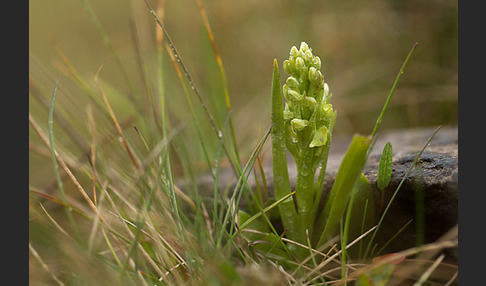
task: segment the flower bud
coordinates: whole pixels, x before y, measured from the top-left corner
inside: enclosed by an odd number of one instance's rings
[[[315,56],[313,62],[314,67],[318,70],[320,70],[321,66],[321,61],[319,57],[317,56]]]
[[[305,96],[305,102],[306,106],[307,106],[313,109],[316,105],[317,103],[315,99],[315,98],[309,96]]]
[[[318,73],[319,71],[314,67],[310,67],[309,70],[309,76],[308,74],[309,81],[313,82],[317,82],[319,77]]]
[[[313,63],[313,59],[314,59],[312,52],[309,50],[307,50],[304,54],[304,58],[305,62],[309,64],[310,65],[314,64]]]
[[[290,54],[291,58],[295,58],[299,56],[299,52],[297,48],[294,46],[293,46],[290,51]]]
[[[306,96],[304,98],[304,102],[302,110],[302,118],[306,119],[310,119],[315,110],[315,108],[317,104],[316,100],[312,97]]]
[[[302,73],[304,71],[305,67],[305,62],[301,57],[297,57],[295,61],[295,66],[296,70],[298,73]]]
[[[304,42],[301,42],[300,48],[300,52],[302,53],[306,53],[305,52],[310,50],[309,46]]]
[[[333,108],[331,104],[324,104],[321,106],[322,118],[328,119],[332,117],[333,112]]]
[[[288,87],[289,88],[295,90],[299,90],[299,83],[297,79],[295,77],[291,76],[288,78],[287,79],[286,84]]]
[[[286,73],[291,74],[291,62],[289,60],[285,60],[283,63],[283,68]]]
[[[316,80],[314,81],[318,87],[319,90],[323,90],[324,78],[321,72],[319,70],[317,71]]]
[[[324,97],[327,98],[329,94],[329,87],[327,83],[324,83]]]
[[[299,101],[303,99],[304,99],[304,95],[303,95],[296,91],[291,89],[288,89],[288,96],[291,101]]]
[[[283,86],[283,93],[285,100],[286,98],[287,103],[291,103],[294,99],[289,94],[289,90],[291,90],[285,83]]]
[[[307,126],[308,122],[307,120],[299,119],[292,119],[290,123],[291,123],[291,126],[294,131],[301,131]]]

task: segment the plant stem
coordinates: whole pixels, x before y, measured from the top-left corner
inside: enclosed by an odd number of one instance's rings
[[[298,164],[297,169],[296,194],[296,200],[297,202],[300,230],[304,232],[308,229],[310,236],[312,233],[313,217],[311,217],[313,208],[315,195],[314,190],[314,178],[316,169],[312,167],[314,159],[318,159],[314,155],[314,148],[304,148],[300,164]],[[301,243],[305,243],[305,241],[297,241]]]
[[[313,208],[312,212],[312,217],[316,219],[317,209],[319,205],[321,198],[324,185],[324,181],[327,167],[328,158],[330,147],[332,140],[332,133],[337,114],[337,111],[334,111],[331,121],[329,130],[328,139],[328,143],[324,146],[324,150],[322,152],[320,160],[321,164],[319,173],[317,181],[314,187],[315,196]]]

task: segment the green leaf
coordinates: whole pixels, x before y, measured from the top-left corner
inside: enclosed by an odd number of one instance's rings
[[[283,197],[279,200],[273,203],[272,204],[261,211],[250,217],[249,214],[242,212],[243,216],[243,219],[240,219],[239,231],[238,231],[233,234],[233,238],[243,229],[245,228],[256,220],[260,218],[263,214],[268,212],[274,208],[278,205],[286,201],[294,194],[295,194],[295,190],[294,192],[290,193]]]
[[[351,192],[356,182],[360,175],[367,158],[367,152],[371,142],[370,137],[355,135],[343,159],[336,176],[335,182],[329,194],[325,205],[318,222],[317,227],[320,225],[325,225],[318,242],[317,247],[321,246],[328,240],[339,233],[339,224],[344,212]]]
[[[254,218],[249,214],[241,210],[238,210],[238,223],[240,230],[244,227],[262,232],[269,232],[270,230],[264,219],[261,216]],[[252,233],[244,233],[244,236],[249,240],[257,240],[260,235]]]
[[[285,135],[285,125],[283,115],[283,97],[280,83],[278,65],[276,59],[274,61],[271,97],[271,118],[273,126],[271,131],[272,151],[273,176],[274,180],[274,190],[276,199],[279,200],[285,197],[291,192],[287,164],[287,159]],[[292,198],[289,197],[279,204],[278,207],[284,227],[288,229],[289,238],[294,239],[298,233],[296,221],[297,219],[297,215]]]
[[[387,142],[385,145],[380,158],[377,179],[377,185],[380,190],[384,190],[389,184],[391,180],[392,168],[392,161],[393,157],[392,146],[390,142]]]

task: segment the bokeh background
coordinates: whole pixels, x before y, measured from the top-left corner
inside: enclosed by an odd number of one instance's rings
[[[270,90],[272,62],[276,58],[281,66],[293,45],[299,47],[301,41],[305,41],[322,60],[322,71],[333,95],[332,102],[338,113],[334,134],[348,134],[357,132],[369,134],[403,62],[414,43],[418,44],[392,99],[382,125],[383,130],[393,128],[408,128],[420,126],[456,125],[458,118],[458,8],[457,1],[447,0],[421,1],[380,0],[362,1],[355,0],[339,1],[294,1],[288,0],[244,1],[202,0],[224,67],[231,104],[231,115],[239,148],[243,157],[248,155],[270,125]],[[89,143],[88,113],[93,113],[98,126],[102,129],[102,119],[97,117],[96,104],[91,112],[93,100],[74,78],[69,70],[69,63],[92,89],[96,90],[93,79],[99,67],[104,64],[100,76],[111,104],[119,120],[144,128],[141,118],[148,115],[143,112],[152,103],[145,100],[148,85],[157,91],[156,25],[143,0],[68,1],[60,0],[43,1],[31,0],[29,4],[29,41],[30,111],[45,127],[47,122],[47,104],[57,77],[61,77],[56,110],[59,124],[72,127],[59,127],[57,138],[72,154],[73,158],[82,157]],[[208,35],[196,0],[153,0],[148,2],[161,13],[164,24],[191,76],[217,123],[223,127],[227,114],[224,98],[224,85]],[[184,125],[189,134],[194,134],[194,127],[181,83],[167,53],[163,52],[163,81],[169,115],[173,126]],[[30,167],[31,182],[49,177],[38,168],[50,160],[39,149],[39,139],[31,129],[31,146]],[[204,113],[191,93],[198,114],[204,119]],[[200,122],[202,131],[212,132],[208,122]],[[97,22],[101,25],[107,38],[97,28]],[[139,61],[144,61],[145,77]],[[68,129],[77,130],[76,135],[69,134]],[[95,14],[98,19],[94,21],[89,9]],[[282,70],[281,81],[287,77]]]

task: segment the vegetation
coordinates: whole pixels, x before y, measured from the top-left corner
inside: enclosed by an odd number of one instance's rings
[[[206,35],[201,41],[205,54],[200,58],[200,68],[187,46],[178,45],[167,21],[165,1],[133,1],[130,45],[134,48],[130,60],[120,55],[121,51],[88,0],[80,1],[106,51],[90,73],[80,64],[83,56],[65,50],[57,37],[51,37],[51,45],[57,53],[56,71],[42,65],[33,53],[30,58],[30,180],[29,215],[30,282],[32,285],[330,285],[355,283],[355,285],[385,285],[404,259],[419,252],[435,252],[455,246],[450,240],[378,258],[372,243],[382,221],[371,216],[374,213],[369,183],[361,173],[384,114],[412,51],[400,71],[370,136],[355,135],[342,162],[332,190],[325,198],[324,208],[319,208],[333,130],[338,128],[335,104],[331,104],[330,86],[323,80],[322,61],[305,42],[290,50],[290,58],[283,62],[283,70],[290,75],[282,87],[277,59],[274,62],[271,88],[254,100],[268,110],[250,114],[241,99],[229,96],[234,72],[226,72],[205,8],[200,0],[196,2]],[[384,152],[380,164],[380,189],[386,187],[390,176],[391,145]],[[290,152],[298,167],[298,175],[293,187],[287,171],[287,152]],[[268,187],[264,166],[271,151],[273,192]],[[205,190],[198,180],[203,172],[211,174],[210,190]],[[271,61],[259,63],[268,76],[265,79],[270,88]],[[221,177],[230,172],[235,184],[222,185]],[[423,285],[430,273],[422,270],[416,280]],[[246,127],[267,116],[266,124],[255,125],[255,131]],[[253,77],[245,77],[244,85],[252,86]],[[431,272],[441,259],[429,263]],[[246,51],[250,59],[257,51]],[[278,43],[279,51],[289,47]],[[249,182],[250,176],[256,179],[255,185]]]

